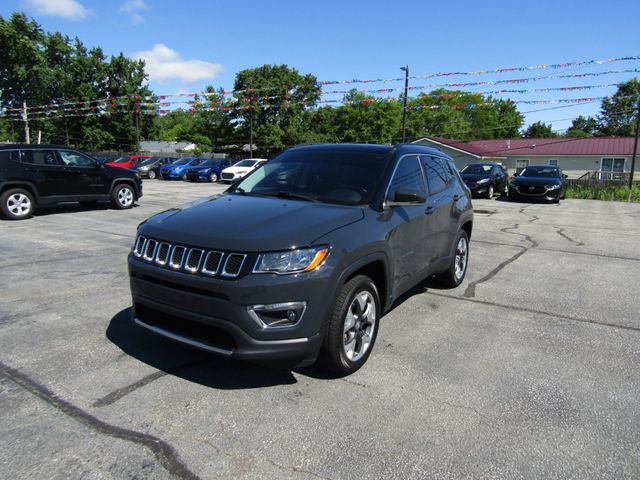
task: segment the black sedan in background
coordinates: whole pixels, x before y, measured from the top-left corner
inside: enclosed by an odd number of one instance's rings
[[[460,172],[462,179],[470,190],[473,196],[492,198],[495,192],[499,192],[502,195],[508,195],[508,176],[507,172],[503,166],[495,163],[476,163],[466,165]]]
[[[141,161],[134,169],[139,173],[141,177],[145,178],[154,179],[158,177],[160,168],[165,165],[169,164],[178,159],[177,158],[171,157],[151,157]]]
[[[509,196],[510,200],[522,199],[531,200],[539,199],[556,203],[565,198],[567,183],[566,181],[567,175],[564,175],[558,167],[546,165],[530,165],[518,174],[516,174],[510,185],[509,192]]]

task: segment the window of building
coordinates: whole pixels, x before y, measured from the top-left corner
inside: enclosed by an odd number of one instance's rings
[[[559,166],[559,161],[556,159],[549,159],[548,164],[551,166]]]

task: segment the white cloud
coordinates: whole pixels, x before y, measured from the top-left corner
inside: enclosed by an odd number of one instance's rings
[[[188,83],[192,83],[204,80],[213,80],[223,71],[223,67],[219,64],[212,63],[200,60],[183,60],[179,53],[169,48],[163,44],[157,44],[149,51],[142,51],[134,54],[134,58],[140,60],[144,60],[146,65],[145,70],[151,81],[156,81],[161,83],[168,80],[176,79]]]
[[[120,12],[130,14],[130,20],[133,25],[137,25],[142,24],[144,20],[140,12],[144,11],[148,9],[148,7],[143,0],[127,0],[122,4],[120,8]]]
[[[34,10],[36,14],[55,16],[61,17],[70,20],[82,20],[88,17],[89,12],[81,3],[76,0],[23,0],[23,3],[29,8]]]

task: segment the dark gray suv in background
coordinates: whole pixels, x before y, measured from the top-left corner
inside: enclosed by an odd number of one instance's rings
[[[410,144],[395,145],[304,145],[284,151],[220,195],[159,213],[141,224],[128,262],[133,302],[133,320],[139,325],[166,337],[228,357],[253,360],[287,360],[287,364],[302,366],[319,361],[327,368],[341,375],[353,373],[365,363],[375,343],[381,317],[401,294],[428,276],[436,274],[445,286],[454,287],[462,282],[466,272],[473,217],[470,194],[450,158],[438,150]]]

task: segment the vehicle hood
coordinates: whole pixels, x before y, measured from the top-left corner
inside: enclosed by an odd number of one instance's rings
[[[224,169],[223,172],[230,173],[241,173],[250,171],[255,167],[236,167],[232,166]]]
[[[466,182],[476,182],[479,180],[486,178],[491,178],[491,174],[489,174],[467,173],[461,173],[461,178]]]
[[[534,186],[557,185],[561,183],[560,178],[528,177],[517,177],[512,180],[512,185]]]
[[[199,172],[209,170],[214,170],[217,168],[214,166],[191,166],[189,167],[188,167],[190,171],[197,171]]]
[[[233,251],[250,252],[279,250],[309,245],[316,239],[336,229],[360,220],[365,216],[361,207],[332,205],[285,199],[227,194],[201,200],[157,214],[142,224],[139,232],[146,236],[160,240],[192,246]]]
[[[182,165],[166,165],[162,167],[162,170],[174,170],[178,169],[191,168],[190,165],[186,164]]]

